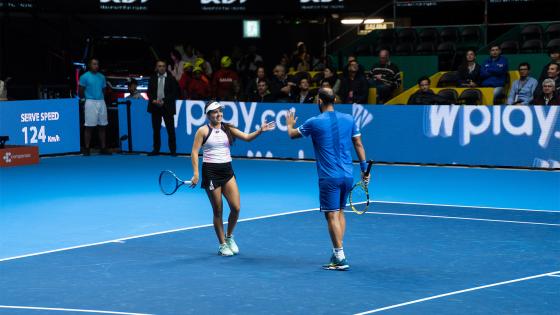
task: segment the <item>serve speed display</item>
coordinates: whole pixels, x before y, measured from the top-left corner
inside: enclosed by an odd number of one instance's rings
[[[0,135],[6,135],[10,137],[8,144],[15,145],[35,145],[39,147],[39,154],[43,155],[48,154],[58,154],[74,152],[78,152],[80,147],[79,105],[77,99],[56,99],[54,100],[45,100],[0,102]]]

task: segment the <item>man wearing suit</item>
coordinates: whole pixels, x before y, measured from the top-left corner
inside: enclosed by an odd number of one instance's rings
[[[172,74],[167,71],[167,63],[161,60],[156,62],[156,73],[150,78],[148,90],[148,95],[149,101],[147,110],[152,116],[153,140],[153,151],[147,155],[151,156],[158,155],[160,151],[161,142],[160,131],[162,118],[164,120],[168,135],[168,139],[169,149],[172,156],[176,156],[176,143],[174,123],[174,116],[176,113],[176,101],[179,95],[179,89],[178,84]]]

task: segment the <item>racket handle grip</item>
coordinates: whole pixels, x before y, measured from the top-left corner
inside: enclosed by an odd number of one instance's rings
[[[368,165],[367,169],[365,173],[367,175],[369,175],[374,162],[372,161],[374,160],[370,160],[369,162],[368,160]]]

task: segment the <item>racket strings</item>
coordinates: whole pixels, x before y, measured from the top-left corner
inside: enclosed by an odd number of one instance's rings
[[[367,209],[369,205],[369,197],[365,187],[362,185],[356,185],[351,192],[350,197],[350,202],[352,207],[354,211],[361,212],[365,212]]]
[[[170,172],[166,171],[165,171],[161,173],[159,181],[160,187],[163,193],[166,194],[171,194],[175,192],[177,190],[178,184],[176,177]]]

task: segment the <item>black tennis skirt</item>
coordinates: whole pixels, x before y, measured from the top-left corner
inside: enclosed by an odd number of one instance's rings
[[[226,184],[229,180],[235,176],[231,163],[231,162],[226,163],[202,163],[202,173],[201,188],[206,189],[213,190]]]

